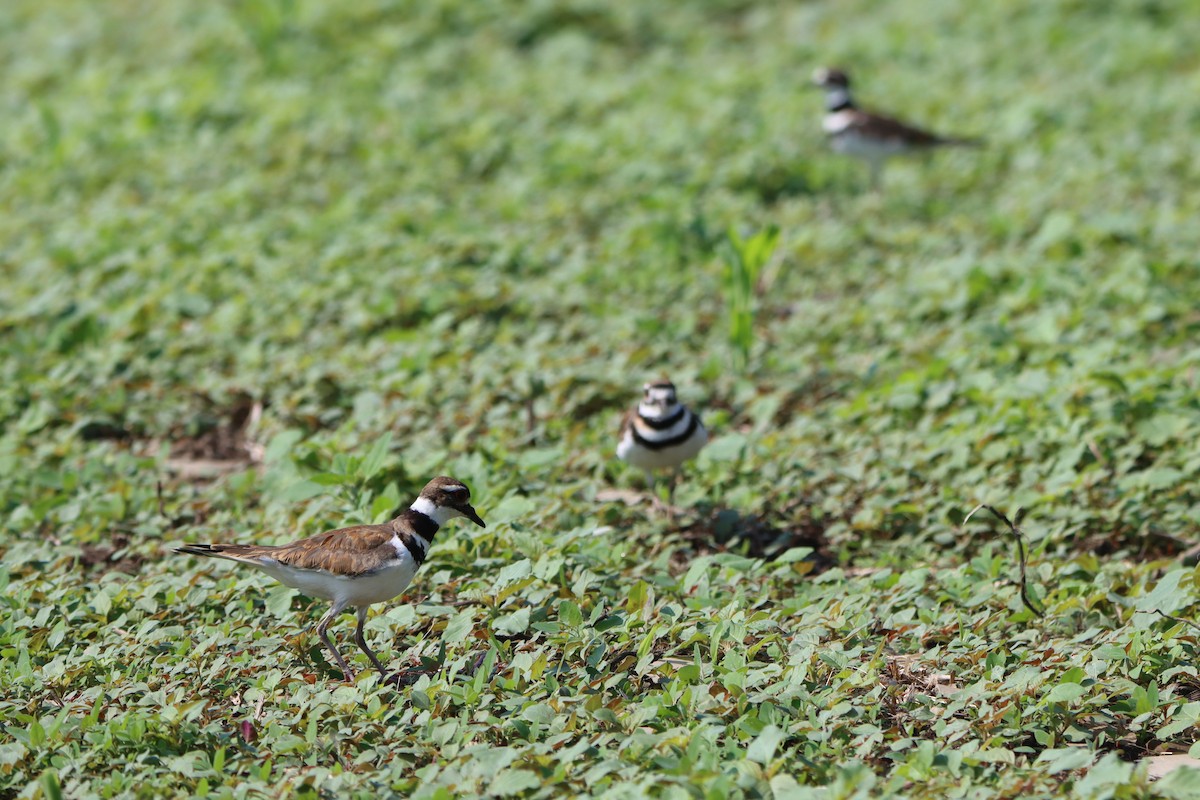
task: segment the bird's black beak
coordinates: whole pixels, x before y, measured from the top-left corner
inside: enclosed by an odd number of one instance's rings
[[[485,523],[472,506],[468,503],[466,503],[454,507],[466,517],[481,527],[486,527]]]

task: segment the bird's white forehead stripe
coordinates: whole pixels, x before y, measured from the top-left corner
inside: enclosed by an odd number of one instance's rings
[[[640,403],[638,407],[638,411],[639,415],[646,419],[662,419],[674,416],[681,409],[681,404],[673,401],[662,403],[651,400]]]

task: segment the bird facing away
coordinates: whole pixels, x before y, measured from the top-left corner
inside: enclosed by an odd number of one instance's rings
[[[470,503],[470,491],[461,481],[443,476],[431,479],[411,506],[388,524],[360,525],[325,532],[284,545],[192,544],[177,548],[178,553],[227,559],[258,568],[280,582],[310,596],[330,601],[333,605],[317,625],[318,636],[333,655],[349,682],[355,675],[328,636],[327,629],[334,619],[349,606],[358,609],[355,641],[386,680],[386,670],[367,645],[363,633],[369,605],[392,599],[407,588],[426,556],[438,529],[449,520],[464,516],[482,527],[487,527]]]
[[[671,469],[672,475],[667,504],[673,505],[673,493],[680,469],[684,462],[695,457],[707,442],[708,435],[698,416],[677,400],[675,386],[668,380],[644,384],[643,397],[636,408],[627,413],[623,418],[617,452],[619,458],[644,471],[648,485],[653,491],[655,470]]]
[[[823,128],[829,138],[834,151],[861,159],[869,165],[873,190],[879,188],[883,166],[888,159],[895,156],[928,151],[941,146],[977,146],[980,140],[946,137],[913,127],[896,119],[864,110],[857,106],[850,92],[850,79],[843,70],[819,67],[813,74],[813,84],[826,92]]]

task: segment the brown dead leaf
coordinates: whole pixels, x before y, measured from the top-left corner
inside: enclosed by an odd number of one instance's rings
[[[900,701],[906,703],[918,696],[925,695],[948,697],[958,692],[961,688],[950,674],[932,674],[922,662],[919,654],[907,653],[886,656],[888,667],[886,681],[904,686]]]
[[[596,501],[601,503],[612,502],[620,502],[632,506],[639,505],[648,501],[648,496],[644,493],[631,490],[615,489],[605,489],[597,492],[595,496]]]
[[[1200,769],[1200,760],[1185,754],[1175,754],[1155,755],[1141,759],[1140,763],[1148,764],[1148,774],[1151,779],[1159,779],[1180,768],[1187,768]]]
[[[262,403],[244,396],[240,401],[226,408],[212,411],[218,420],[199,431],[191,433],[178,426],[162,438],[148,441],[145,445],[146,454],[157,454],[164,446],[170,448],[170,454],[165,463],[167,471],[180,479],[191,482],[207,482],[261,463],[266,449],[252,438],[263,410]]]

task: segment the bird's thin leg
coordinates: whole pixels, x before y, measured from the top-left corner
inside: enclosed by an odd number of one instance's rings
[[[371,662],[379,671],[383,679],[387,679],[387,674],[385,669],[374,653],[369,648],[365,640],[364,633],[364,627],[367,616],[368,606],[362,606],[358,608],[358,623],[355,634],[355,641],[363,652],[367,655]]]
[[[672,471],[668,491],[668,506],[671,510],[673,516],[674,514],[674,494],[680,474],[679,468],[677,468]]]
[[[345,679],[349,682],[353,682],[355,674],[342,657],[328,636],[327,629],[332,622],[344,609],[346,605],[336,602],[318,624],[316,630],[319,637],[333,655],[343,672]]]
[[[652,505],[656,509],[661,508],[662,505],[656,491],[656,480],[653,472],[649,469],[644,470],[648,491],[651,499]]]

